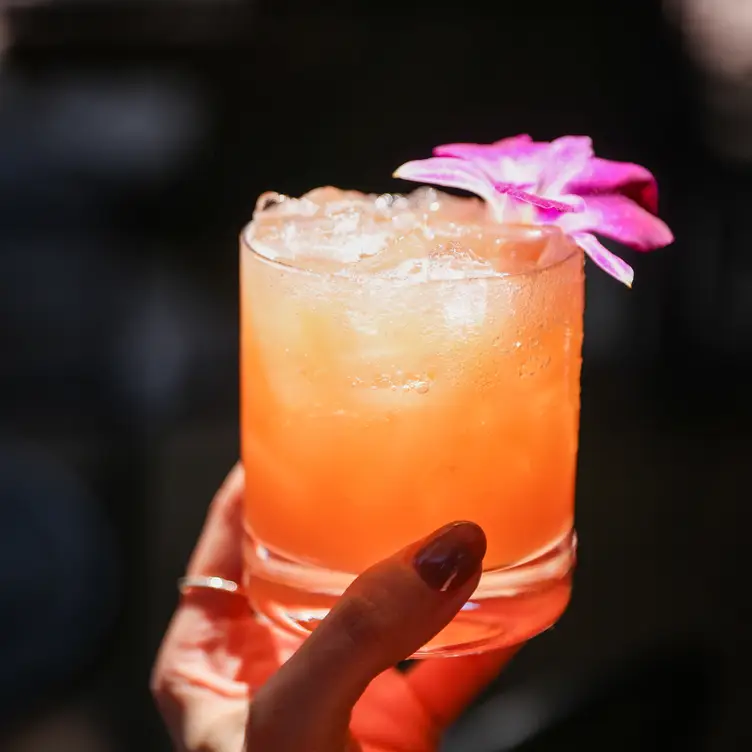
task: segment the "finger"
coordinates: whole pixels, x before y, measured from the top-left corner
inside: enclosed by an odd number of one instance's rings
[[[187,575],[211,575],[233,580],[239,575],[241,563],[241,503],[244,486],[244,475],[242,465],[238,462],[232,469],[213,499],[202,531],[190,559],[187,570]],[[196,590],[190,605],[211,607],[215,603],[221,603],[227,607],[237,607],[243,603],[241,599],[208,590]],[[196,610],[187,607],[183,602],[174,616],[162,646],[160,654],[175,641],[175,630],[185,632],[186,613],[193,614]]]
[[[159,651],[151,678],[152,690],[166,716],[173,721],[173,726],[178,723],[176,695],[183,693],[186,679],[226,696],[246,696],[248,688],[238,681],[232,663],[234,652],[228,648],[235,639],[234,624],[243,625],[248,616],[247,603],[243,598],[212,590],[194,589],[183,598],[172,619]],[[244,488],[244,472],[239,462],[233,468],[212,501],[202,533],[191,557],[187,571],[188,575],[211,575],[233,580],[239,579],[242,563],[241,548],[242,496]],[[204,656],[211,651],[222,654],[226,660],[209,665]],[[220,642],[227,647],[223,652],[218,649]]]
[[[242,569],[242,500],[245,487],[245,476],[242,464],[238,462],[230,472],[211,503],[204,527],[190,560],[187,570],[188,575],[215,576],[230,580],[239,581]]]
[[[245,487],[245,477],[242,464],[238,462],[233,467],[212,500],[202,532],[191,556],[187,569],[188,576],[213,576],[239,582],[242,574],[242,500]],[[190,641],[195,644],[201,635],[211,635],[212,644],[218,644],[220,639],[209,625],[222,624],[222,639],[226,644],[226,654],[234,656],[238,651],[229,649],[237,640],[236,632],[247,630],[248,605],[245,598],[224,592],[198,588],[188,590],[174,616],[161,650],[171,656],[171,647]],[[248,691],[237,681],[236,672],[226,670],[220,671],[220,665],[215,666],[215,674],[210,683],[202,660],[196,670],[190,671],[182,658],[186,674],[202,675],[201,682],[228,696]],[[235,660],[228,657],[229,665]],[[225,675],[225,681],[219,680]]]
[[[518,651],[521,646],[515,646],[477,655],[450,659],[421,661],[404,676],[404,680],[429,716],[437,729],[444,729],[453,723],[472,701],[499,673]]]
[[[345,744],[350,713],[356,701],[374,677],[416,651],[449,623],[477,587],[486,546],[485,534],[476,524],[464,522],[446,526],[422,542],[409,547],[366,571],[351,585],[329,614],[298,651],[260,691],[252,706],[248,731],[248,748],[284,750],[305,749],[313,752]]]

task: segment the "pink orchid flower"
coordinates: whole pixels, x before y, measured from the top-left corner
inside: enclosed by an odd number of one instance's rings
[[[647,169],[636,164],[612,161],[595,157],[590,137],[565,136],[550,142],[535,142],[526,134],[487,144],[453,144],[435,147],[432,158],[408,162],[397,169],[393,176],[407,180],[466,190],[479,196],[488,203],[496,220],[500,222],[518,222],[557,225],[574,240],[599,267],[631,288],[635,273],[629,265],[602,245],[594,233],[610,238],[639,251],[648,251],[663,247],[673,242],[673,235],[665,223],[657,217],[658,190],[655,178]]]

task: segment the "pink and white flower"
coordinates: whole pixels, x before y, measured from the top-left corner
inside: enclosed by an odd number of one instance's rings
[[[640,165],[595,158],[590,137],[565,136],[550,142],[535,142],[526,134],[487,144],[458,143],[436,147],[431,158],[407,162],[395,171],[394,176],[407,180],[460,189],[476,194],[488,203],[497,221],[557,225],[574,240],[599,267],[631,288],[634,272],[629,265],[602,245],[595,234],[610,238],[639,251],[648,251],[663,247],[673,242],[673,233],[657,215],[658,201],[657,183],[651,172]]]

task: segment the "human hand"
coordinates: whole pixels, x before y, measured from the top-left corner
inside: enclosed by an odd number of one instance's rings
[[[178,750],[189,752],[424,752],[437,749],[441,733],[514,655],[514,648],[466,657],[418,661],[406,674],[392,667],[416,651],[447,624],[472,594],[479,580],[486,540],[481,530],[470,522],[446,527],[367,570],[350,587],[308,639],[300,641],[256,620],[243,596],[198,588],[184,595],[163,642],[153,673],[152,689]],[[241,523],[244,476],[241,465],[235,466],[216,496],[188,568],[188,576],[210,575],[237,582],[241,576]]]

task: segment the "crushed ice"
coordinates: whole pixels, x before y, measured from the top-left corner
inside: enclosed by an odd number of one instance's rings
[[[338,275],[378,277],[412,283],[493,276],[496,272],[491,264],[457,242],[438,243],[435,234],[435,214],[441,209],[442,236],[446,237],[445,224],[451,233],[452,221],[444,222],[446,209],[451,214],[458,200],[425,186],[406,196],[398,194],[368,195],[331,188],[319,188],[297,199],[269,192],[259,198],[252,227],[254,247],[269,258],[294,261],[314,271],[322,271]]]

